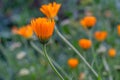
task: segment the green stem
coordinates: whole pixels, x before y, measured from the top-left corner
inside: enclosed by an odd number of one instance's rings
[[[91,64],[91,66],[94,66],[97,56],[97,54],[93,55],[93,60]]]
[[[49,56],[50,59],[53,63],[63,74],[64,76],[65,74],[65,78],[66,76],[69,80],[71,77],[69,77],[67,73],[61,68],[59,64],[58,64],[50,57]],[[42,50],[36,46],[34,42],[30,41],[31,46],[42,55],[45,56]]]
[[[9,66],[10,64],[11,66],[11,62],[9,61],[11,61],[8,56],[7,54],[6,56],[6,51],[4,47],[0,44],[0,49],[6,60]]]
[[[91,49],[93,57],[93,62],[92,60],[91,66],[93,66],[96,60],[97,54],[95,54],[94,45],[92,45]],[[88,32],[90,33],[88,35],[90,40],[92,41],[92,30]]]
[[[91,46],[91,51],[93,56],[93,60],[91,64],[92,68],[94,64],[97,56],[97,54],[95,54],[94,45]],[[88,36],[90,41],[91,40],[92,42],[92,32],[93,28],[90,30],[86,29],[86,33]]]
[[[15,77],[13,77],[14,73],[13,69],[12,68],[12,62],[11,58],[6,51],[6,50],[2,45],[1,43],[0,45],[0,49],[4,56],[7,62],[8,70],[9,68],[10,78],[11,76],[14,80]]]
[[[103,64],[105,68],[108,73],[109,77],[109,80],[113,80],[113,78],[111,74],[109,66],[103,54],[102,58]]]
[[[76,53],[85,63],[91,70],[94,74],[97,78],[98,76],[98,74],[96,72],[90,65],[86,60],[76,48],[63,36],[59,31],[55,25],[55,30],[56,32],[62,40],[72,48]]]
[[[61,80],[65,80],[64,79],[54,66],[51,61],[47,53],[46,48],[46,44],[44,44],[43,47],[43,49],[45,56],[47,59],[50,65],[55,72],[59,77]]]

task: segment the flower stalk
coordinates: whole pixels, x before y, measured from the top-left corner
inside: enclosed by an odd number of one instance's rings
[[[68,45],[73,49],[76,53],[85,63],[90,69],[94,74],[97,78],[98,76],[97,72],[90,66],[90,65],[86,60],[76,48],[63,36],[59,31],[55,25],[55,30],[59,37]]]
[[[105,69],[108,73],[109,77],[109,80],[113,80],[113,77],[112,77],[110,69],[108,64],[104,56],[102,56],[103,66],[104,64]]]
[[[58,69],[62,72],[60,73],[64,73],[62,74],[66,76],[64,77],[67,77],[68,79],[72,78],[60,67],[60,65],[55,62],[51,57],[49,57],[50,59],[56,67]],[[34,42],[30,41],[31,46],[42,55],[45,56],[42,50],[36,46]]]
[[[95,52],[94,47],[94,45],[91,46],[91,51],[93,56],[93,60],[91,64],[92,68],[94,66],[97,55]],[[93,28],[90,30],[86,29],[87,31],[87,33],[86,33],[91,41],[92,41],[92,32]]]
[[[44,44],[43,47],[44,54],[48,61],[50,65],[54,71],[59,77],[61,80],[65,80],[64,79],[54,66],[51,61],[47,53],[46,48],[46,44]]]

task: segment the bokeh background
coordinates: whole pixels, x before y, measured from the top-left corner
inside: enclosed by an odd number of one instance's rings
[[[113,80],[120,80],[120,38],[117,33],[117,27],[120,23],[120,0],[0,0],[0,80],[60,80],[57,76],[52,70],[47,61],[45,57],[42,56],[39,52],[34,49],[29,41],[22,37],[18,35],[14,35],[11,31],[14,27],[18,27],[18,28],[30,23],[31,18],[36,18],[42,16],[44,16],[39,10],[42,4],[47,4],[54,1],[58,3],[63,4],[62,5],[59,12],[58,13],[57,22],[57,26],[60,31],[84,56],[89,63],[91,63],[93,59],[92,50],[90,49],[86,51],[82,50],[79,46],[78,43],[79,39],[84,38],[88,38],[88,36],[85,31],[79,23],[80,19],[87,15],[92,15],[96,17],[97,18],[97,22],[92,31],[93,35],[95,31],[100,30],[104,30],[108,32],[108,35],[105,41],[101,43],[99,43],[93,38],[92,40],[95,51],[95,55],[100,48],[101,45],[104,46],[105,51],[103,52],[104,54],[99,53],[96,58],[95,63],[92,67],[97,71],[100,76],[102,76],[102,80],[110,80],[109,77],[109,73],[113,78]],[[68,75],[72,77],[72,80],[81,80],[80,77],[86,76],[83,80],[97,80],[94,75],[84,63],[75,53],[72,49],[68,46],[58,37],[56,33],[55,32],[53,36],[50,40],[47,47],[48,54],[68,73]],[[68,66],[67,62],[70,57],[74,57],[79,59],[79,64],[77,68],[76,69],[72,69]],[[115,48],[117,52],[116,57],[112,58],[107,54],[107,50],[112,47],[113,47]],[[102,59],[103,54],[107,61],[108,66],[109,64],[110,74],[105,68]],[[38,47],[42,49],[42,46],[37,39],[34,42]]]

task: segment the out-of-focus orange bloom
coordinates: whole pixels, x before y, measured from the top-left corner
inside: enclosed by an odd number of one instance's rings
[[[32,25],[33,30],[38,37],[42,43],[46,43],[51,36],[52,36],[54,29],[55,24],[54,20],[51,20],[47,18],[35,18],[37,19],[33,19],[31,22],[31,27]]]
[[[15,26],[13,26],[11,31],[12,31],[13,34],[17,34],[18,30],[19,29]]]
[[[90,48],[92,44],[91,40],[85,39],[80,39],[79,42],[79,46],[84,49],[86,49]]]
[[[29,25],[25,26],[24,26],[18,29],[17,34],[18,34],[26,38],[31,38],[33,34],[33,31],[31,26]]]
[[[107,32],[105,31],[96,31],[94,34],[95,39],[99,41],[101,41],[105,40],[105,39],[107,36]]]
[[[84,18],[80,20],[80,24],[85,28],[89,28],[93,27],[96,23],[96,17],[92,16],[88,16],[84,17]]]
[[[108,51],[108,53],[110,57],[115,57],[116,54],[116,50],[114,48],[110,48]]]
[[[54,18],[57,14],[61,6],[61,4],[58,4],[55,2],[51,3],[47,4],[49,5],[42,5],[42,8],[41,6],[40,11],[44,14],[49,18]]]
[[[80,24],[84,27],[86,28],[87,27],[85,22],[83,18],[81,21],[80,19]]]
[[[73,68],[77,67],[78,63],[79,62],[77,58],[70,58],[68,61],[68,65],[72,68]]]
[[[120,25],[118,25],[117,28],[118,35],[120,36]]]

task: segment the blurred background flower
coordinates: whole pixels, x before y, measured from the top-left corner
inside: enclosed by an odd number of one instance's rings
[[[119,26],[120,22],[120,0],[56,0],[58,1],[52,0],[0,0],[0,80],[59,80],[58,76],[53,72],[46,59],[40,52],[42,51],[42,46],[39,41],[38,37],[46,39],[51,38],[47,45],[47,51],[49,52],[49,56],[62,68],[71,79],[76,80],[80,79],[81,80],[98,80],[92,73],[79,56],[66,44],[64,42],[54,31],[52,26],[47,25],[46,29],[40,30],[37,28],[35,32],[39,33],[40,36],[36,37],[30,28],[25,28],[28,26],[25,24],[31,24],[31,20],[35,20],[39,17],[55,18],[55,24],[58,29],[66,38],[85,58],[88,62],[96,71],[102,79],[100,80],[120,80],[120,75],[119,77],[120,71],[120,36],[119,38],[120,32]],[[66,75],[62,74],[62,70],[59,70],[66,80]],[[44,33],[40,34],[42,31],[50,35],[44,35]],[[76,58],[68,63],[70,58],[71,58]],[[33,48],[33,44],[30,43],[34,43],[37,47]],[[73,65],[75,69],[72,69],[69,66]],[[46,24],[42,25],[45,29]],[[33,26],[38,26],[39,20],[38,23]],[[47,6],[46,10],[42,9]],[[19,32],[20,35],[15,35]],[[90,28],[90,30],[86,30]],[[26,27],[23,29],[21,28]],[[40,23],[43,24],[43,22]],[[53,8],[51,9],[48,8]],[[33,39],[28,39],[31,38]],[[107,69],[106,67],[107,64]]]

